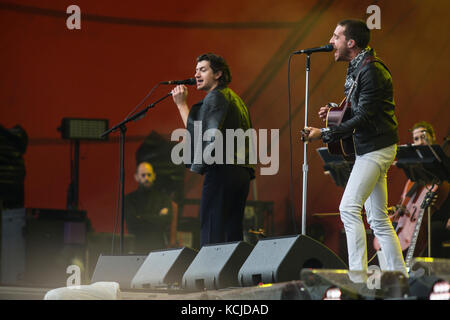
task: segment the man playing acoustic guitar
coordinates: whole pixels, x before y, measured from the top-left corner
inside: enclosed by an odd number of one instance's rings
[[[387,214],[387,171],[395,159],[398,141],[397,122],[394,112],[395,108],[392,79],[389,71],[382,61],[376,57],[374,50],[368,46],[370,39],[370,31],[362,20],[344,20],[339,22],[330,41],[335,50],[334,55],[335,61],[344,61],[349,62],[345,84],[345,96],[351,107],[351,117],[337,125],[321,129],[310,127],[303,128],[303,141],[321,140],[328,144],[352,136],[355,150],[355,162],[349,178],[339,207],[341,219],[345,228],[348,250],[349,270],[368,270],[366,234],[361,214],[364,205],[368,222],[378,240],[385,255],[388,270],[402,271],[407,277],[407,272],[398,237]],[[326,121],[330,106],[320,108],[319,117]]]

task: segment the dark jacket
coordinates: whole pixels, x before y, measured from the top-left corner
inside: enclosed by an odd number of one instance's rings
[[[389,71],[381,61],[376,56],[372,48],[365,56],[373,56],[376,58],[374,62],[363,64],[350,75],[355,80],[360,72],[356,85],[350,97],[347,97],[351,103],[352,117],[346,121],[342,122],[339,126],[331,127],[329,131],[324,133],[323,138],[323,142],[327,143],[348,136],[353,133],[353,137],[356,154],[361,155],[395,144],[399,141],[397,129],[398,125],[396,117],[394,113],[395,105],[393,94],[393,88],[392,79]]]
[[[170,236],[170,228],[173,215],[172,208],[172,200],[168,195],[155,187],[145,188],[140,188],[126,195],[124,200],[126,226],[128,232],[135,235],[135,248],[136,252],[148,252],[152,250],[166,248],[168,245],[168,240]],[[168,208],[168,214],[161,215],[160,211],[164,208]]]
[[[230,158],[226,159],[227,153],[226,151],[227,139],[226,129],[241,129],[245,132],[250,133],[252,128],[250,116],[247,108],[239,96],[230,89],[226,87],[217,87],[207,94],[203,100],[193,106],[190,110],[187,122],[187,129],[191,137],[191,161],[190,170],[197,173],[203,174],[209,164],[204,162],[203,155],[205,149],[211,150],[215,147],[220,147],[215,137],[203,141],[202,137],[205,132],[210,129],[216,129],[221,132],[222,138],[222,151],[223,157],[215,163],[224,164],[234,164],[248,168],[253,178],[255,163],[250,163],[250,142],[248,138],[245,139],[245,150],[237,150],[237,138],[234,139],[234,148],[231,153]],[[195,132],[194,122],[201,123],[201,136],[197,137],[198,141],[194,139],[200,134]],[[216,141],[216,146],[210,145]],[[212,154],[217,155],[214,151]]]

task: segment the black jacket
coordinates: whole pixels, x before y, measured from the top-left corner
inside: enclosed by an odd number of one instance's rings
[[[347,97],[351,103],[352,117],[346,121],[342,122],[339,126],[331,127],[329,131],[325,132],[322,138],[324,143],[328,143],[353,134],[356,155],[362,155],[398,143],[399,139],[397,130],[398,124],[394,111],[395,107],[392,79],[389,71],[384,64],[375,55],[374,49],[370,49],[366,54],[365,59],[369,56],[375,57],[375,61],[365,64],[362,63],[351,75],[354,80],[357,78],[358,72],[360,72],[356,85],[350,97]]]
[[[124,203],[125,209],[125,216],[127,231],[131,234],[135,234],[135,248],[136,252],[143,253],[158,249],[167,248],[170,235],[170,228],[173,215],[172,208],[172,201],[168,194],[154,187],[146,188],[140,188],[126,195]],[[167,207],[168,213],[164,215],[160,215],[160,210]]]
[[[252,127],[249,113],[247,108],[239,96],[230,89],[226,87],[217,87],[207,94],[203,100],[193,106],[190,110],[187,122],[187,129],[190,134],[191,140],[191,161],[190,170],[197,173],[203,174],[209,164],[204,162],[203,153],[207,147],[213,149],[212,143],[218,138],[213,137],[204,142],[201,138],[206,131],[210,129],[217,129],[221,132],[223,140],[222,143],[222,156],[219,164],[233,164],[245,167],[249,169],[251,176],[254,172],[255,163],[251,163],[249,156],[251,151],[249,141],[246,137],[245,150],[237,150],[237,139],[234,142],[235,147],[227,162],[226,143],[227,143],[226,134],[226,129],[241,129],[245,132]],[[194,125],[195,121],[201,124],[201,137],[195,142],[195,138],[198,134]],[[217,154],[214,151],[213,155]]]

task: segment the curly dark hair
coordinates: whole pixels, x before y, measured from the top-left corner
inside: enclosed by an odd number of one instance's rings
[[[222,71],[222,76],[218,79],[219,83],[219,86],[226,86],[231,82],[232,78],[230,69],[224,58],[218,55],[211,53],[201,54],[197,59],[197,63],[201,61],[208,61],[210,62],[210,66],[212,69],[214,73],[216,73],[220,71]]]

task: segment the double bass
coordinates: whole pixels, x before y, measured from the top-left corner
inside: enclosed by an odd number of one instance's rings
[[[402,251],[405,257],[406,268],[410,268],[413,256],[419,255],[425,250],[427,243],[427,229],[428,221],[427,216],[429,207],[431,215],[439,209],[448,196],[449,186],[447,182],[439,184],[428,185],[424,185],[408,180],[404,188],[399,204],[388,209],[389,217],[392,222],[399,239]],[[373,246],[377,252],[381,248],[376,236],[373,241]]]

